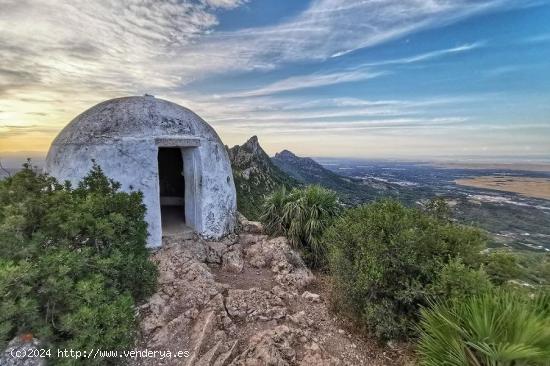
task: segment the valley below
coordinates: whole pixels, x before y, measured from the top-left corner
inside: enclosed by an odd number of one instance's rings
[[[421,205],[433,196],[444,197],[452,210],[452,214],[458,221],[481,228],[489,232],[491,237],[491,247],[507,247],[538,252],[550,252],[550,199],[548,195],[550,187],[550,171],[521,170],[521,165],[516,171],[508,164],[504,166],[491,164],[470,166],[430,164],[423,162],[406,162],[323,158],[318,160],[324,167],[343,176],[354,179],[375,180],[389,185],[395,188],[397,198],[411,205]]]
[[[517,193],[529,197],[548,199],[550,200],[550,179],[544,178],[514,177],[506,176],[481,176],[476,178],[466,179],[459,179],[454,182],[459,185],[486,189],[490,189],[499,191]]]

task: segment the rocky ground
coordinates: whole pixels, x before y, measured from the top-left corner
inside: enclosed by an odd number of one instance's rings
[[[206,241],[196,237],[188,240],[175,238],[167,239],[163,247],[152,256],[159,266],[160,274],[158,291],[139,310],[142,333],[139,348],[152,350],[189,351],[190,357],[175,359],[142,358],[134,363],[138,365],[404,365],[412,364],[404,347],[380,348],[373,342],[351,331],[344,321],[329,312],[326,288],[304,265],[299,255],[290,248],[285,238],[269,238],[261,233],[261,225],[245,221],[240,235],[216,242]]]

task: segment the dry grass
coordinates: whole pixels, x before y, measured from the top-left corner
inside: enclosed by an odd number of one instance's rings
[[[428,165],[444,168],[455,169],[494,169],[513,170],[522,171],[545,172],[550,172],[550,164],[546,163],[468,163],[442,162],[440,163],[433,163]]]
[[[460,185],[480,188],[491,189],[500,191],[517,193],[525,196],[550,200],[550,178],[533,178],[521,177],[499,176],[482,176],[474,178],[455,180],[455,183]]]

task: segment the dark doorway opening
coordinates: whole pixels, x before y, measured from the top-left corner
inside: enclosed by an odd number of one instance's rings
[[[161,218],[163,235],[168,234],[177,233],[185,230],[185,178],[183,172],[183,165],[182,152],[180,148],[159,148],[158,155],[159,184],[161,211]]]

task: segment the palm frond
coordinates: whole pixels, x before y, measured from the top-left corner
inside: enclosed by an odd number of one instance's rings
[[[473,297],[465,301],[434,304],[431,309],[423,309],[420,326],[421,334],[418,350],[423,365],[493,365],[497,366],[514,365],[550,365],[550,318],[546,312],[548,295],[539,295],[532,299],[519,293],[501,290],[495,290],[480,296]]]

